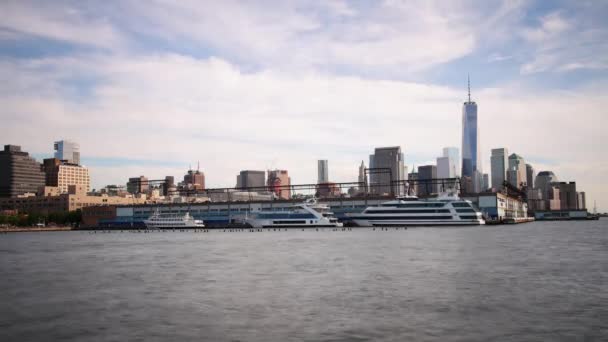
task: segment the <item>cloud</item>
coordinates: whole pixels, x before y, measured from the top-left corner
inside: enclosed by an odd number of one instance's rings
[[[599,14],[591,12],[595,10],[599,13],[606,12],[606,8],[584,8],[567,12],[557,11],[541,17],[536,27],[522,29],[521,34],[524,39],[524,43],[530,47],[529,60],[521,66],[520,71],[522,75],[544,72],[569,72],[579,70],[595,70],[608,69],[608,28],[593,25],[594,20],[588,20]]]
[[[124,43],[122,38],[108,21],[91,16],[95,13],[87,13],[86,8],[72,6],[60,3],[42,1],[38,2],[18,1],[9,0],[2,3],[0,7],[3,14],[0,28],[9,35],[13,37],[17,35],[40,37],[81,45],[113,49],[118,48]]]
[[[328,157],[333,181],[353,181],[356,177],[357,167],[376,146],[400,145],[404,148],[408,165],[417,162],[408,156],[417,155],[421,161],[434,159],[444,146],[460,145],[461,105],[465,90],[420,83],[376,80],[311,72],[298,74],[269,70],[245,72],[233,64],[216,57],[200,59],[174,54],[156,56],[82,57],[88,63],[72,63],[62,59],[46,59],[38,61],[16,61],[1,71],[17,83],[39,74],[51,84],[24,83],[30,87],[19,94],[0,95],[8,119],[6,141],[23,145],[26,150],[38,153],[51,152],[52,142],[66,134],[81,143],[83,158],[123,158],[130,161],[124,165],[95,165],[95,187],[110,183],[124,183],[128,177],[143,174],[159,177],[185,171],[187,163],[201,162],[210,186],[233,186],[235,174],[242,169],[287,168],[297,184],[314,180],[316,159]],[[505,87],[479,90],[474,94],[479,104],[483,158],[487,166],[490,148],[506,146],[512,151],[524,155],[555,158],[565,165],[582,165],[605,154],[606,137],[602,129],[608,122],[600,109],[608,107],[608,101],[601,96],[601,85],[564,92],[525,89],[516,83]],[[87,99],[63,97],[65,84],[55,81],[72,73],[96,79]],[[575,169],[569,175],[581,180],[586,178],[584,169]],[[594,184],[589,193],[608,190],[603,184]],[[166,160],[167,164],[150,165],[148,160]],[[561,164],[553,169],[560,175]],[[184,163],[183,168],[175,167],[174,163]]]
[[[527,16],[528,3],[517,1],[468,2],[416,1],[349,2],[345,1],[311,2],[168,1],[156,0],[145,2],[3,2],[0,9],[12,17],[0,23],[0,43],[9,46],[38,37],[42,53],[34,58],[0,58],[0,99],[5,142],[20,144],[29,152],[51,155],[53,140],[69,137],[81,143],[83,158],[89,158],[95,186],[126,182],[128,177],[144,174],[155,179],[171,174],[179,178],[188,165],[200,161],[210,186],[234,186],[236,173],[242,169],[287,168],[296,184],[315,180],[317,158],[329,159],[332,181],[355,181],[359,164],[378,146],[400,145],[404,148],[408,166],[435,159],[444,146],[460,146],[461,107],[467,90],[449,86],[449,77],[440,76],[435,84],[425,76],[445,70],[465,77],[461,62],[474,66],[488,63],[493,85],[473,94],[479,105],[483,159],[487,171],[490,148],[507,146],[540,168],[551,167],[561,179],[576,180],[589,197],[606,202],[608,190],[598,175],[608,172],[604,163],[606,136],[600,128],[607,125],[604,113],[606,81],[581,80],[564,92],[552,84],[545,87],[531,86],[527,77],[542,72],[575,73],[589,69],[602,70],[608,65],[607,33],[604,21],[579,19],[601,17],[602,11],[582,6]],[[45,53],[45,42],[64,41],[70,46],[61,54]],[[521,75],[500,74],[500,67],[519,67]]]

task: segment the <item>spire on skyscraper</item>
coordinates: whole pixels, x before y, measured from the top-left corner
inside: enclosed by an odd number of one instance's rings
[[[467,77],[468,83],[468,102],[471,102],[470,84],[470,77],[468,73]]]

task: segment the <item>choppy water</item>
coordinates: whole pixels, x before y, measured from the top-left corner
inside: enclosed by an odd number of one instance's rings
[[[407,230],[374,231],[366,229],[343,232],[325,231],[174,233],[137,234],[133,233],[90,234],[86,232],[22,233],[0,235],[0,341],[414,341],[587,341],[608,339],[608,219],[591,222],[539,222],[521,225],[454,228],[415,228]]]

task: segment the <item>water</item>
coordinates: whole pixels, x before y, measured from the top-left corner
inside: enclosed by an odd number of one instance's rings
[[[86,232],[26,233],[0,235],[0,341],[416,341],[581,341],[608,340],[608,220],[588,222],[539,222],[521,225],[454,228],[419,228],[385,231],[366,229],[342,232],[326,231],[172,233],[127,233],[93,234]]]

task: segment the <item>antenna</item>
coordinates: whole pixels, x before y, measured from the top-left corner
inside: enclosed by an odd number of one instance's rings
[[[471,102],[471,98],[470,85],[470,77],[468,73],[467,77],[468,83],[468,102]]]
[[[200,161],[197,161],[197,171],[201,170],[200,169]]]

